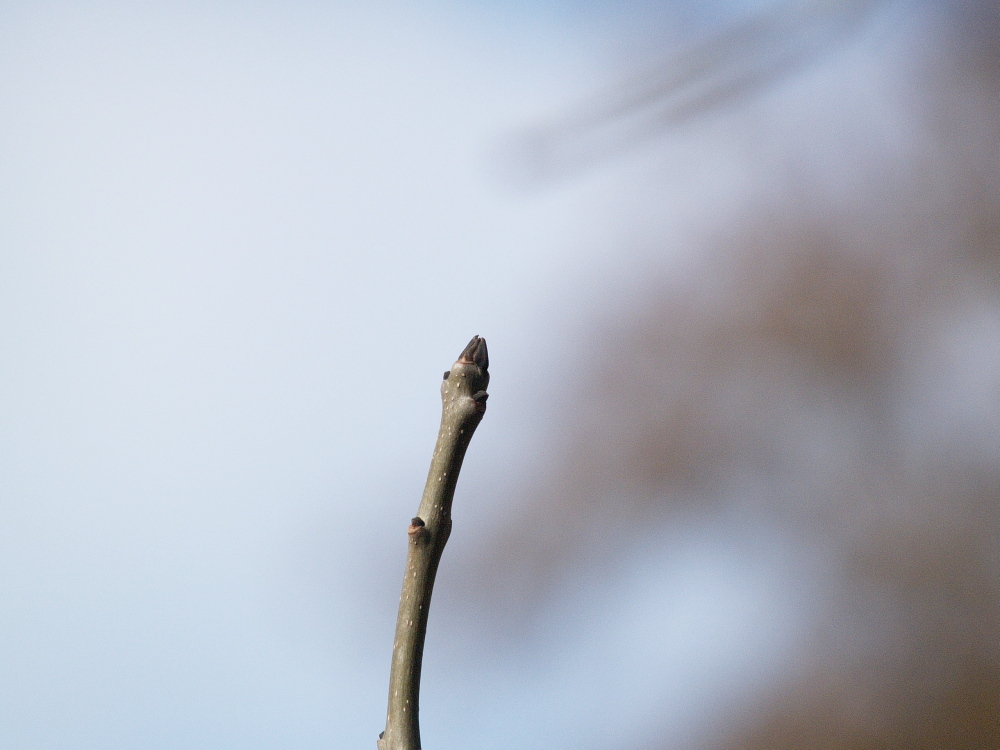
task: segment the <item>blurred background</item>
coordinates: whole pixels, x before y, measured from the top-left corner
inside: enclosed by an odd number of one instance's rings
[[[492,397],[459,481],[453,533],[439,573],[424,662],[421,726],[428,749],[998,748],[1000,731],[1000,11],[988,0],[649,0],[81,3],[0,2],[0,746],[14,748],[372,748],[382,726],[406,526],[419,499],[439,418],[438,380],[474,333],[490,341]]]

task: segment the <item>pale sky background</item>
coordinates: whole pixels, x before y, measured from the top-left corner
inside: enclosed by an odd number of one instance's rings
[[[525,191],[507,184],[497,163],[507,138],[608,84],[624,69],[735,12],[733,3],[375,2],[0,3],[0,747],[24,750],[372,748],[382,727],[404,528],[419,498],[439,416],[439,377],[474,333],[489,340],[493,377],[489,407],[460,481],[451,555],[488,526],[498,510],[472,502],[482,486],[517,488],[509,467],[540,468],[546,399],[558,396],[536,370],[584,346],[582,331],[642,282],[650,261],[637,241],[629,258],[616,241],[626,215],[637,238],[674,220],[676,232],[708,196],[723,217],[747,176],[708,136],[689,132],[657,151],[657,165],[678,175],[670,201],[642,202],[645,153],[564,180]],[[698,723],[697,704],[736,663],[743,680],[762,680],[796,637],[780,579],[765,584],[724,546],[681,528],[670,544],[651,543],[647,567],[611,572],[617,605],[581,620],[572,592],[551,619],[555,645],[527,666],[445,657],[431,618],[422,723],[427,748],[584,748],[615,740],[640,746],[650,717],[662,718],[662,695],[676,702],[678,738]],[[770,570],[774,541],[759,562]]]

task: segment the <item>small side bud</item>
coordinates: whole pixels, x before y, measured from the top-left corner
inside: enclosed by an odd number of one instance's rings
[[[487,392],[481,390],[472,395],[472,399],[477,403],[485,403],[489,396]]]
[[[425,526],[425,522],[420,517],[414,517],[411,521],[407,531],[411,544],[421,545],[427,541],[430,536],[430,532]]]
[[[450,369],[449,371],[445,371],[443,375],[443,380],[448,380],[448,379],[450,376]]]

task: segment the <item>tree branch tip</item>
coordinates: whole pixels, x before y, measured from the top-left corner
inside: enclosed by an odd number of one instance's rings
[[[417,714],[420,674],[429,603],[437,566],[451,530],[451,507],[457,479],[465,452],[473,433],[486,411],[487,389],[490,380],[488,351],[485,339],[477,335],[472,338],[450,370],[444,372],[440,389],[442,400],[442,420],[418,514],[411,519],[407,529],[408,541],[407,563],[398,612],[389,683],[389,702],[385,729],[377,742],[378,750],[420,750],[420,738]]]
[[[467,364],[475,364],[483,370],[488,370],[489,364],[488,350],[485,338],[475,335],[460,355],[458,361]]]

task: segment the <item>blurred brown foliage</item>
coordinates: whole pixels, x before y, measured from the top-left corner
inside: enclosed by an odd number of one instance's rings
[[[710,517],[722,506],[832,550],[841,593],[826,602],[796,672],[734,716],[722,716],[704,748],[844,748],[955,749],[1000,747],[1000,456],[995,454],[1000,424],[982,434],[949,419],[945,404],[962,385],[949,376],[971,363],[943,365],[954,329],[980,312],[1000,310],[1000,7],[967,1],[942,10],[934,44],[911,72],[916,147],[905,174],[888,169],[879,184],[858,185],[852,211],[803,201],[789,191],[765,216],[715,230],[695,279],[667,282],[628,321],[611,322],[597,340],[588,388],[574,396],[573,426],[554,452],[561,456],[528,503],[529,523],[505,528],[475,581],[510,622],[514,611],[527,618],[586,554],[619,555],[637,529],[673,524],[680,515]],[[985,397],[987,415],[1000,401],[1000,373],[994,373]],[[749,501],[740,487],[766,487]]]

